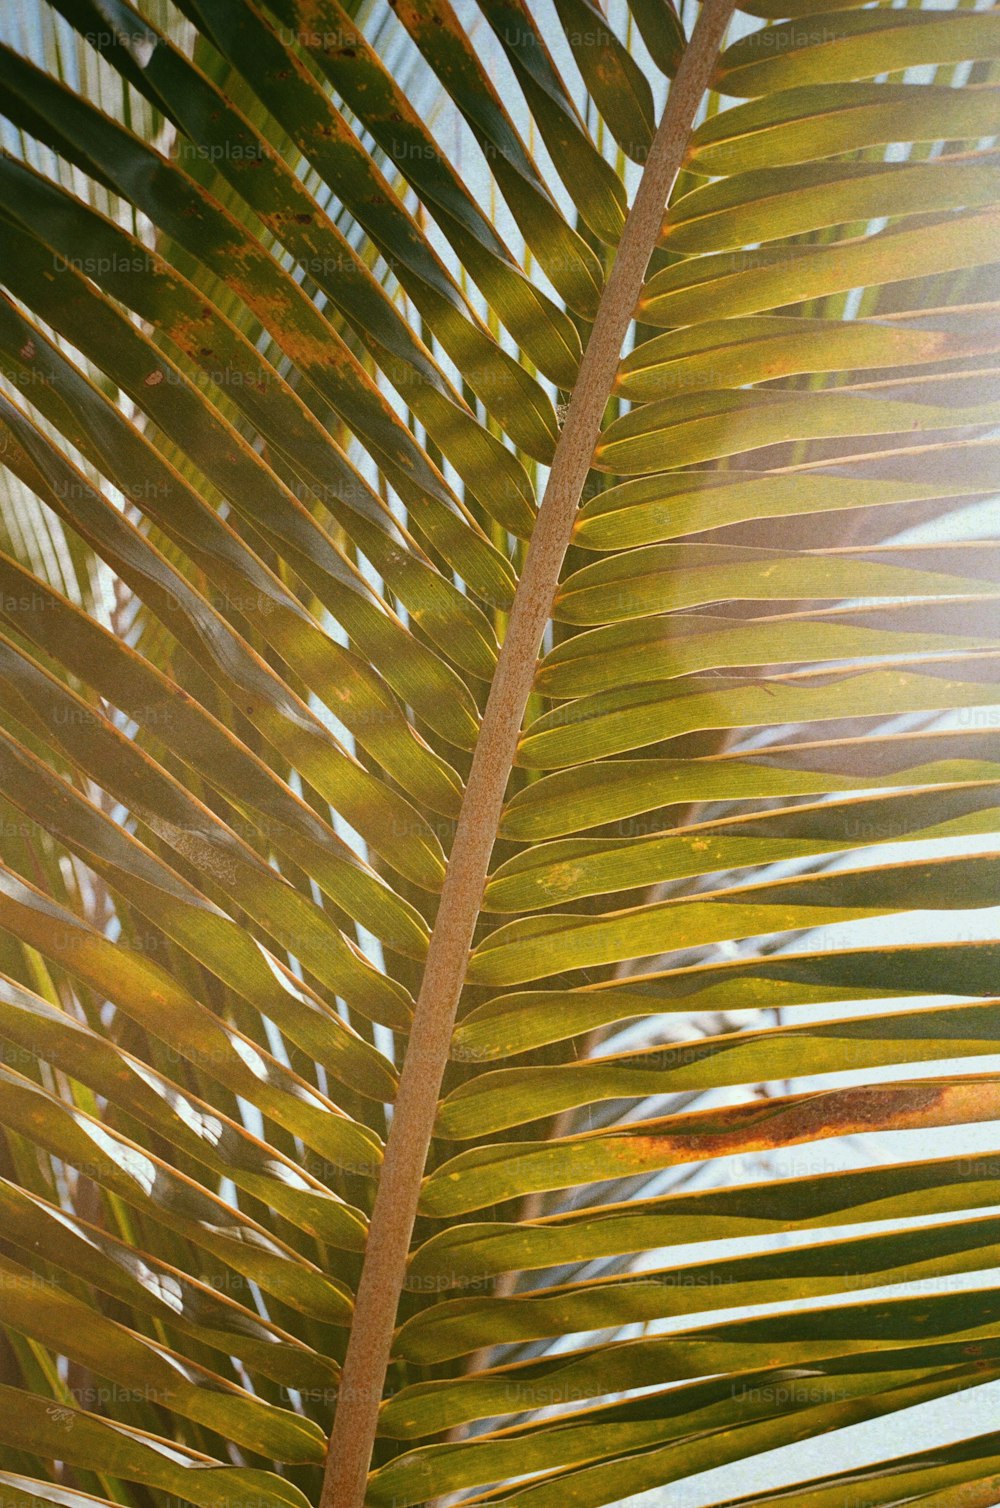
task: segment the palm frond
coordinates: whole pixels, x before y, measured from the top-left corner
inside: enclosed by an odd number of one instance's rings
[[[386,1508],[459,1502],[595,1508],[685,1482],[686,1501],[732,1507],[995,1503],[1000,1446],[968,1427],[914,1453],[913,1421],[1000,1381],[997,969],[997,443],[998,13],[991,9],[711,0],[677,14],[669,0],[362,4],[314,0],[40,0],[2,24],[0,392],[0,1129],[0,1482],[11,1505]],[[825,1440],[823,1476],[781,1449]],[[856,1426],[884,1418],[882,1442],[859,1461]]]

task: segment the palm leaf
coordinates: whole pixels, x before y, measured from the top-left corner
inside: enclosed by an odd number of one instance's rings
[[[0,709],[0,1441],[3,1493],[17,1508],[255,1503],[332,1508],[462,1502],[593,1508],[684,1481],[707,1504],[700,1473],[728,1465],[736,1505],[995,1502],[1000,1445],[986,1434],[912,1450],[911,1411],[1000,1381],[997,1005],[998,577],[995,553],[998,161],[995,11],[705,1],[696,20],[664,1],[388,5],[323,0],[41,0],[2,28]],[[831,1469],[811,1480],[781,1449],[824,1437]],[[859,1463],[854,1426],[884,1418],[885,1441]]]

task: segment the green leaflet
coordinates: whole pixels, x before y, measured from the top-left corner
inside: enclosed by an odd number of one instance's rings
[[[868,78],[926,64],[940,64],[1000,56],[1000,20],[995,11],[953,14],[915,10],[895,11],[880,9],[830,12],[802,16],[756,32],[732,44],[721,56],[715,83],[722,93],[743,97],[810,84],[829,84]]]
[[[829,226],[836,226],[883,216],[898,218],[935,211],[991,205],[1000,197],[1000,176],[995,152],[950,155],[922,163],[819,163],[743,172],[694,191],[675,201],[668,210],[661,242],[669,251],[688,255],[729,250],[751,243],[773,241]]]
[[[319,1427],[285,1409],[277,1409],[153,1344],[53,1287],[28,1268],[0,1255],[0,1279],[4,1285],[4,1322],[25,1334],[69,1355],[72,1359],[164,1409],[190,1417],[258,1452],[263,1447],[280,1461],[321,1461],[325,1439]]]
[[[585,317],[592,317],[599,301],[602,280],[600,263],[582,238],[566,223],[539,175],[455,11],[440,0],[415,0],[398,10],[399,18],[465,117],[489,161],[494,176],[525,239],[554,286],[571,309]]]
[[[242,297],[293,359],[304,360],[310,347],[327,342],[338,348],[340,340],[298,285],[204,190],[129,134],[98,115],[4,49],[6,86],[2,96],[14,118],[24,118],[63,155],[135,196],[154,222],[224,280],[234,259],[240,260]],[[368,269],[329,220],[320,229],[337,244],[336,256],[317,255],[317,234],[299,227],[305,265],[381,358],[381,365],[404,393],[471,488],[514,530],[531,532],[532,500],[528,479],[509,451],[475,421],[422,344],[412,335]],[[260,151],[255,157],[233,157],[234,164],[258,170],[251,175],[261,197],[260,167],[274,175],[273,197],[286,207],[278,226],[295,246],[298,220],[287,215],[287,196],[303,192],[293,174],[282,178],[279,159]],[[309,364],[320,386],[325,375]],[[266,224],[269,219],[265,200],[259,205]],[[47,112],[39,125],[38,108],[44,104]],[[248,187],[248,174],[239,173],[239,182]]]
[[[974,597],[959,603],[934,603],[926,599],[879,609],[826,608],[744,619],[734,628],[726,618],[699,613],[679,613],[630,620],[576,635],[544,658],[535,684],[553,697],[577,697],[600,693],[611,669],[618,687],[722,670],[734,665],[757,666],[821,665],[836,660],[853,661],[859,670],[875,670],[879,662],[911,663],[924,653],[993,648],[996,640],[985,632],[980,601]],[[948,631],[955,628],[972,630],[966,634]]]
[[[220,373],[228,396],[285,454],[318,452],[323,459],[329,442],[304,405],[240,332],[204,300],[198,289],[127,233],[9,160],[3,160],[0,182],[5,182],[6,217],[30,232],[41,222],[54,242],[44,249],[60,273],[74,272],[76,265],[110,268],[104,286],[156,327],[164,338],[212,383]],[[335,366],[347,373],[336,392],[343,419],[366,435],[376,458],[413,510],[427,536],[449,554],[472,585],[490,601],[510,590],[510,574],[505,561],[472,522],[422,451],[417,450],[385,401],[346,350],[341,361],[326,361],[328,345],[322,341],[298,354],[309,372],[310,357],[329,381]],[[151,361],[143,385],[158,386],[167,374]],[[159,380],[147,381],[156,370],[163,372]]]
[[[575,542],[593,551],[613,551],[671,539],[683,534],[752,520],[886,506],[989,493],[996,466],[997,442],[989,440],[950,441],[946,447],[929,446],[916,463],[897,457],[881,459],[878,476],[858,476],[831,463],[818,469],[773,472],[728,468],[724,471],[699,470],[660,473],[631,480],[601,492],[580,510],[575,532]],[[702,326],[686,332],[671,332],[666,338],[700,342]],[[810,343],[809,365],[821,360],[826,341]],[[736,339],[740,328],[735,320],[721,323],[732,328],[735,363],[743,354]],[[857,330],[850,330],[847,339],[858,346]],[[572,640],[562,652],[573,653]]]
[[[835,923],[915,907],[919,909],[988,906],[995,900],[1000,854],[881,865],[878,869],[879,883],[877,893],[871,884],[872,869],[849,869],[754,884],[716,886],[695,895],[659,901],[597,916],[558,912],[518,919],[493,931],[475,948],[467,971],[470,982],[497,985],[518,984],[563,971],[626,958],[639,959],[708,942]]]
[[[600,1330],[625,1324],[830,1294],[851,1294],[868,1287],[902,1283],[921,1283],[930,1291],[944,1289],[943,1276],[995,1266],[1000,1223],[994,1216],[881,1234],[874,1234],[666,1268],[644,1268],[574,1284],[557,1285],[529,1295],[453,1297],[405,1323],[395,1342],[398,1354],[416,1360],[435,1361],[466,1353],[477,1346]]]
[[[232,1271],[243,1274],[296,1311],[340,1324],[347,1322],[351,1309],[351,1297],[343,1286],[236,1209],[92,1117],[56,1099],[24,1076],[0,1067],[0,1123],[25,1135],[140,1211],[178,1233]],[[360,1248],[365,1230],[358,1220],[354,1248]]]
[[[40,1508],[44,1504],[57,1505],[61,1508],[91,1508],[96,1505],[106,1508],[110,1500],[62,1487],[56,1487],[51,1483],[0,1471],[0,1478],[5,1494],[13,1508]]]
[[[437,1127],[439,1135],[462,1140],[554,1115],[563,1110],[613,1099],[640,1099],[657,1094],[773,1080],[791,1080],[904,1063],[995,1055],[1000,1034],[1000,1006],[993,1004],[893,1013],[890,1030],[878,1016],[843,1017],[809,1026],[729,1033],[572,1063],[512,1069],[481,1074],[449,1095],[440,1106]]]
[[[749,15],[769,20],[780,20],[787,16],[797,18],[804,15],[814,16],[834,12],[849,11],[858,8],[854,0],[742,0],[737,9]]]
[[[336,1376],[336,1365],[223,1293],[159,1260],[147,1251],[136,1249],[5,1180],[0,1180],[0,1205],[6,1238],[28,1254],[45,1251],[45,1261],[71,1279],[79,1279],[161,1323],[166,1333],[191,1336],[225,1356],[238,1355],[252,1373],[257,1372],[293,1388],[328,1388]]]
[[[840,554],[741,547],[711,543],[667,544],[610,556],[571,574],[560,589],[554,612],[564,621],[585,625],[615,622],[722,601],[838,601],[846,597],[885,598],[992,595],[998,590],[985,574],[995,569],[989,548],[971,543],[950,553],[950,559],[932,548],[910,557],[924,569],[912,569],[904,552],[890,548],[881,552],[882,559],[867,559],[861,550]],[[939,563],[967,564],[973,569],[965,576],[934,568]],[[975,567],[986,567],[981,576]]]
[[[53,654],[85,684],[91,684],[106,700],[119,706],[148,734],[169,728],[171,749],[194,771],[203,771],[238,810],[248,813],[245,835],[265,837],[296,860],[308,855],[307,866],[323,889],[337,904],[381,936],[388,925],[394,945],[405,950],[422,945],[425,929],[417,917],[282,780],[193,698],[179,697],[170,679],[88,616],[7,557],[0,555],[0,584],[4,616],[45,652]],[[202,806],[203,822],[216,833],[215,842],[225,842],[221,824]],[[87,716],[65,717],[73,725],[87,725]],[[182,821],[180,831],[199,824]],[[114,762],[119,768],[126,762],[123,755]]]
[[[4,976],[0,975],[0,1037],[15,1047],[15,1059],[23,1064],[42,1061],[95,1090],[109,1104],[166,1139],[172,1146],[222,1177],[228,1177],[309,1234],[336,1245],[355,1238],[359,1224],[358,1213],[346,1207],[317,1177],[248,1133],[238,1123],[186,1092],[178,1084],[160,1074]],[[342,1153],[341,1164],[355,1172],[366,1150],[360,1137]],[[369,1168],[374,1172],[378,1161],[371,1150]],[[332,1180],[337,1164],[332,1162],[326,1177]],[[352,1154],[358,1162],[346,1162]]]
[[[794,806],[736,820],[724,818],[642,838],[574,839],[534,847],[495,870],[483,901],[487,910],[506,912],[533,911],[585,895],[609,893],[695,875],[732,870],[819,853],[866,848],[870,845],[993,830],[998,793],[990,784]],[[940,820],[932,826],[922,825],[931,814]]]
[[[344,784],[364,801],[366,822],[376,822],[387,843],[390,834],[407,847],[407,840],[433,862],[437,846],[431,831],[408,803],[362,772],[361,764],[346,753],[326,726],[207,601],[128,522],[25,421],[23,415],[3,400],[0,413],[9,431],[8,460],[55,504],[73,501],[74,527],[100,542],[103,554],[140,590],[143,601],[151,598],[161,622],[207,670],[244,715],[269,735],[270,742],[287,755],[293,751],[298,766],[329,799],[339,802]],[[394,708],[390,717],[418,757],[409,766],[419,785],[425,783],[415,765],[422,765],[447,806],[455,806],[457,776],[425,746],[427,764],[413,735]]]
[[[673,77],[686,45],[686,37],[677,12],[671,0],[630,0],[629,10],[637,25],[647,48],[656,63],[668,77]]]
[[[220,373],[235,402],[267,432],[283,436],[283,449],[292,446],[293,436],[309,434],[310,426],[302,405],[239,332],[203,300],[197,289],[157,256],[111,223],[11,162],[5,160],[0,181],[5,181],[6,216],[30,231],[39,217],[52,240],[46,248],[59,272],[77,265],[108,268],[104,286],[156,326],[172,345],[213,381],[212,373]],[[465,570],[487,594],[503,590],[506,563],[493,552],[482,534],[470,527],[471,523],[423,453],[416,448],[386,402],[345,350],[339,362],[325,343],[299,353],[308,373],[310,356],[317,362],[330,355],[321,368],[330,382],[335,369],[342,380],[335,385],[342,417],[366,436],[377,458],[404,495],[422,500],[431,532],[450,542]]]
[[[793,244],[688,259],[656,273],[647,284],[640,303],[640,315],[645,323],[670,327],[699,323],[706,308],[718,319],[765,311],[862,286],[879,286],[969,268],[984,269],[976,275],[977,300],[993,299],[995,255],[1000,212],[993,209],[958,217],[933,218],[916,229],[904,223],[865,237],[827,245]]]
[[[303,1082],[294,1072],[193,999],[163,966],[141,953],[117,945],[6,869],[0,872],[0,924],[118,1004],[134,1020],[158,1037],[176,1057],[189,1060],[236,1093],[254,1097],[251,1101],[336,1166],[344,1158],[348,1165],[377,1165],[379,1154],[376,1134],[338,1111],[327,1098]],[[352,1220],[352,1228],[360,1228],[360,1220]]]
[[[663,820],[644,821],[642,814],[695,801],[772,799],[915,785],[935,785],[995,778],[999,766],[975,756],[989,752],[981,743],[990,736],[987,718],[980,727],[925,737],[915,749],[907,746],[915,737],[903,735],[898,744],[888,742],[875,773],[866,774],[851,767],[855,741],[843,739],[817,740],[807,749],[816,758],[796,761],[794,746],[748,757],[722,756],[714,759],[692,760],[671,759],[613,760],[556,772],[532,783],[510,800],[504,815],[501,832],[513,838],[537,840],[590,829],[615,821],[628,821],[627,834],[643,834],[661,829]],[[918,759],[924,753],[927,762],[907,764],[907,756]]]
[[[228,1508],[234,1493],[253,1496],[264,1505],[281,1505],[285,1508],[304,1508],[309,1500],[291,1483],[269,1471],[226,1465],[158,1438],[140,1434],[118,1424],[71,1407],[56,1404],[6,1385],[0,1385],[0,1438],[15,1448],[29,1450],[46,1459],[58,1458],[76,1466],[104,1471],[172,1493],[202,1508]]]
[[[429,563],[331,437],[323,433],[304,411],[283,414],[283,429],[298,439],[286,458],[295,475],[286,485],[204,395],[205,387],[224,371],[219,365],[198,377],[182,370],[107,301],[86,289],[72,261],[60,266],[60,279],[46,280],[37,242],[12,225],[0,220],[0,231],[17,273],[10,274],[12,284],[26,300],[57,316],[60,327],[71,332],[75,343],[148,413],[215,486],[285,550],[293,548],[295,562],[322,599],[355,624],[370,593],[302,503],[316,497],[372,560],[387,583],[426,626],[435,643],[451,645],[461,665],[478,675],[489,675],[495,654],[493,632],[481,612]],[[50,347],[29,331],[3,347],[8,367],[32,390],[53,380],[44,367]],[[259,362],[227,386],[230,392],[275,380]],[[22,317],[2,305],[7,331],[23,326]],[[453,629],[458,621],[464,630],[457,648]],[[82,432],[92,446],[98,436]],[[57,368],[65,377],[68,367],[64,361]],[[87,387],[77,382],[74,396]],[[455,731],[454,712],[448,722]]]
[[[360,657],[334,647],[255,555],[177,473],[55,349],[39,332],[8,305],[0,305],[5,350],[0,357],[17,380],[29,385],[36,402],[125,495],[139,498],[167,535],[199,563],[225,611],[240,613],[294,666],[307,669],[325,703],[368,745],[386,747],[371,728],[392,723],[393,706],[384,686],[360,669]],[[247,521],[292,561],[323,602],[369,655],[389,659],[388,684],[446,737],[461,745],[469,741],[476,726],[476,708],[458,676],[409,634],[336,549],[301,504],[214,413],[211,417],[189,387],[179,392],[180,372],[163,398],[150,400],[140,373],[162,358],[125,320],[108,318],[99,332],[100,347],[82,337],[89,352],[106,356],[109,369],[203,461],[209,478]],[[437,704],[446,695],[452,710],[443,716]],[[122,353],[131,347],[131,380]],[[30,362],[20,355],[29,347]]]
[[[425,1178],[421,1195],[421,1212],[437,1218],[451,1218],[530,1193],[594,1183],[611,1177],[624,1178],[694,1161],[751,1153],[864,1132],[921,1129],[993,1121],[1000,1103],[1000,1075],[941,1077],[823,1091],[734,1106],[651,1121],[633,1122],[608,1133],[597,1131],[547,1142],[497,1143],[457,1154]]]
[[[769,726],[875,715],[881,712],[929,710],[996,704],[1000,699],[1000,686],[948,678],[935,672],[949,663],[928,659],[916,673],[905,668],[854,672],[837,671],[800,682],[796,674],[758,684],[729,686],[721,676],[718,690],[709,682],[697,680],[687,696],[688,680],[654,683],[573,701],[540,719],[526,730],[519,749],[518,764],[537,769],[553,769],[629,751],[703,728]],[[957,664],[954,669],[974,672],[975,666]]]
[[[685,394],[640,408],[619,419],[605,431],[594,460],[601,469],[629,476],[672,466],[690,465],[790,441],[945,431],[962,426],[992,426],[1000,415],[1000,407],[990,403],[972,407],[944,404],[898,402],[884,397],[876,401],[846,391],[796,395],[773,391],[742,390],[735,392]]]
[[[766,1010],[860,999],[864,1000],[933,993],[985,997],[995,993],[994,969],[1000,954],[1000,943],[973,942],[830,950],[667,969],[633,976],[626,985],[613,981],[598,986],[518,992],[493,998],[460,1019],[453,1038],[453,1056],[473,1062],[491,1061],[618,1022],[650,1016],[733,1009]]]
[[[81,797],[74,788],[56,778],[37,760],[0,732],[0,763],[5,795],[29,816],[36,814],[39,826],[58,836],[138,910],[217,974],[241,998],[249,1001],[337,1078],[376,1098],[394,1091],[395,1077],[389,1064],[301,983],[297,981],[240,926]],[[365,994],[351,992],[352,1003],[362,1005]],[[250,882],[249,865],[241,873],[244,886]]]
[[[10,713],[35,732],[40,724],[54,746],[129,803],[148,828],[224,891],[238,886],[240,900],[263,928],[305,961],[331,990],[357,991],[375,1013],[387,1014],[393,1024],[407,1019],[407,999],[399,987],[382,976],[318,909],[287,883],[275,883],[267,866],[241,837],[220,821],[105,717],[44,672],[37,663],[17,650],[13,641],[0,634],[0,681],[6,688]]]
[[[382,1431],[405,1437],[440,1430],[460,1421],[522,1411],[525,1404],[544,1407],[546,1402],[577,1402],[634,1387],[734,1371],[743,1372],[770,1365],[805,1365],[844,1351],[866,1353],[878,1345],[923,1344],[955,1335],[970,1340],[995,1338],[998,1322],[997,1289],[978,1289],[955,1295],[918,1296],[783,1315],[781,1333],[776,1336],[769,1316],[738,1320],[670,1335],[629,1341],[539,1361],[492,1369],[476,1377],[418,1385],[396,1396],[383,1410]]]
[[[727,388],[806,373],[902,367],[995,353],[1000,347],[1000,327],[988,305],[982,312],[940,316],[932,325],[924,319],[913,328],[906,322],[811,320],[800,317],[755,315],[740,319],[709,322],[659,335],[637,347],[622,364],[617,388],[624,397],[644,401],[669,398],[680,390]],[[704,487],[703,505],[709,501],[712,485],[723,485],[724,475],[710,474],[687,479]],[[805,476],[799,482],[805,497],[814,478]],[[952,462],[955,473],[961,473],[961,453]],[[600,496],[602,511],[609,511],[604,495]],[[927,488],[929,479],[914,479]]]
[[[688,166],[709,175],[735,173],[805,161],[893,141],[978,140],[993,133],[1000,95],[996,86],[979,84],[962,89],[930,84],[867,83],[810,84],[775,94],[770,93],[710,117],[693,132]]]
[[[570,1501],[579,1508],[598,1508],[613,1491],[654,1489],[662,1485],[665,1478],[684,1478],[693,1471],[719,1466],[721,1458],[739,1459],[744,1452],[750,1454],[803,1439],[867,1419],[874,1418],[975,1385],[976,1372],[969,1366],[955,1368],[928,1382],[893,1386],[883,1392],[817,1406],[791,1418],[774,1418],[733,1435],[712,1432],[664,1449],[636,1453],[591,1467],[556,1474],[554,1479],[541,1482],[494,1503],[535,1508],[556,1508]],[[982,1508],[987,1508],[989,1490],[995,1489],[995,1478],[978,1501]],[[779,1382],[774,1390],[783,1394],[788,1391]],[[958,1498],[952,1500],[952,1508],[959,1508]]]
[[[989,1433],[943,1445],[931,1450],[876,1463],[862,1472],[843,1474],[836,1479],[823,1478],[782,1490],[780,1501],[789,1508],[831,1508],[845,1490],[860,1485],[873,1505],[900,1502],[899,1493],[907,1493],[906,1501],[924,1503],[929,1508],[986,1508],[1000,1478],[1000,1433]],[[740,1497],[727,1508],[756,1508],[779,1501],[775,1496]]]
[[[481,1285],[493,1275],[510,1270],[534,1270],[680,1244],[755,1235],[984,1208],[995,1205],[1000,1184],[1000,1152],[882,1166],[872,1168],[815,1172],[745,1185],[581,1209],[523,1224],[507,1221],[456,1224],[425,1241],[410,1257],[410,1283],[440,1290],[473,1282]]]
[[[515,1426],[458,1444],[431,1446],[409,1452],[374,1475],[374,1504],[386,1503],[390,1490],[412,1492],[419,1483],[426,1490],[465,1486],[505,1473],[516,1477],[528,1467],[565,1467],[501,1501],[543,1504],[600,1505],[614,1480],[640,1490],[691,1475],[707,1466],[816,1433],[975,1384],[975,1366],[947,1365],[958,1360],[958,1348],[937,1346],[853,1358],[837,1357],[802,1369],[776,1368],[742,1374],[739,1382],[689,1384],[649,1395],[643,1401],[573,1411],[549,1426]],[[930,1382],[917,1382],[920,1366],[932,1368]]]
[[[603,10],[592,0],[554,0],[573,56],[597,105],[623,152],[638,162],[644,162],[653,137],[654,115],[652,92],[638,65],[607,24]]]
[[[596,149],[588,136],[570,95],[525,0],[493,0],[482,7],[514,70],[558,174],[590,230],[606,244],[616,246],[624,224],[626,204],[622,181]]]
[[[421,119],[348,14],[333,0],[304,5],[301,0],[280,0],[273,10],[361,117],[390,159],[412,182],[490,303],[519,343],[552,380],[571,383],[580,352],[578,339],[568,318],[525,277],[487,217],[482,214]],[[338,162],[332,176],[376,245],[389,255],[417,306],[432,320],[453,360],[471,360],[473,384],[504,417],[512,415],[517,438],[531,454],[547,453],[554,435],[553,412],[537,386],[526,382],[517,363],[507,362],[465,317],[466,306],[446,269],[428,248],[410,218],[401,215],[367,155],[351,147],[349,176]],[[319,166],[331,167],[329,138],[320,130],[303,141]],[[259,64],[259,54],[247,65],[254,78]],[[200,120],[197,136],[205,134],[207,122]]]

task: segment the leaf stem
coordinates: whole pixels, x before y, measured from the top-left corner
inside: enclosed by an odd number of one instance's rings
[[[525,707],[532,688],[537,655],[629,325],[670,192],[684,155],[697,108],[709,83],[735,0],[706,0],[673,83],[603,294],[559,438],[507,627],[474,754],[422,980],[374,1206],[328,1454],[320,1508],[363,1508],[367,1477],[409,1247],[457,1007]]]

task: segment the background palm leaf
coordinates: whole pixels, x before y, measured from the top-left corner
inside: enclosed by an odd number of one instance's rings
[[[1000,1380],[997,974],[997,427],[997,12],[770,2],[674,11],[669,1],[339,4],[334,0],[40,0],[3,29],[0,634],[0,1288],[0,1475],[9,1503],[410,1505],[459,1501],[597,1507],[742,1462],[739,1504],[995,1503],[1000,1443],[971,1425],[916,1453],[906,1412]],[[690,1481],[684,1502],[707,1504],[734,1488]],[[852,1427],[898,1414],[874,1447]],[[793,1450],[825,1436],[822,1474]]]

